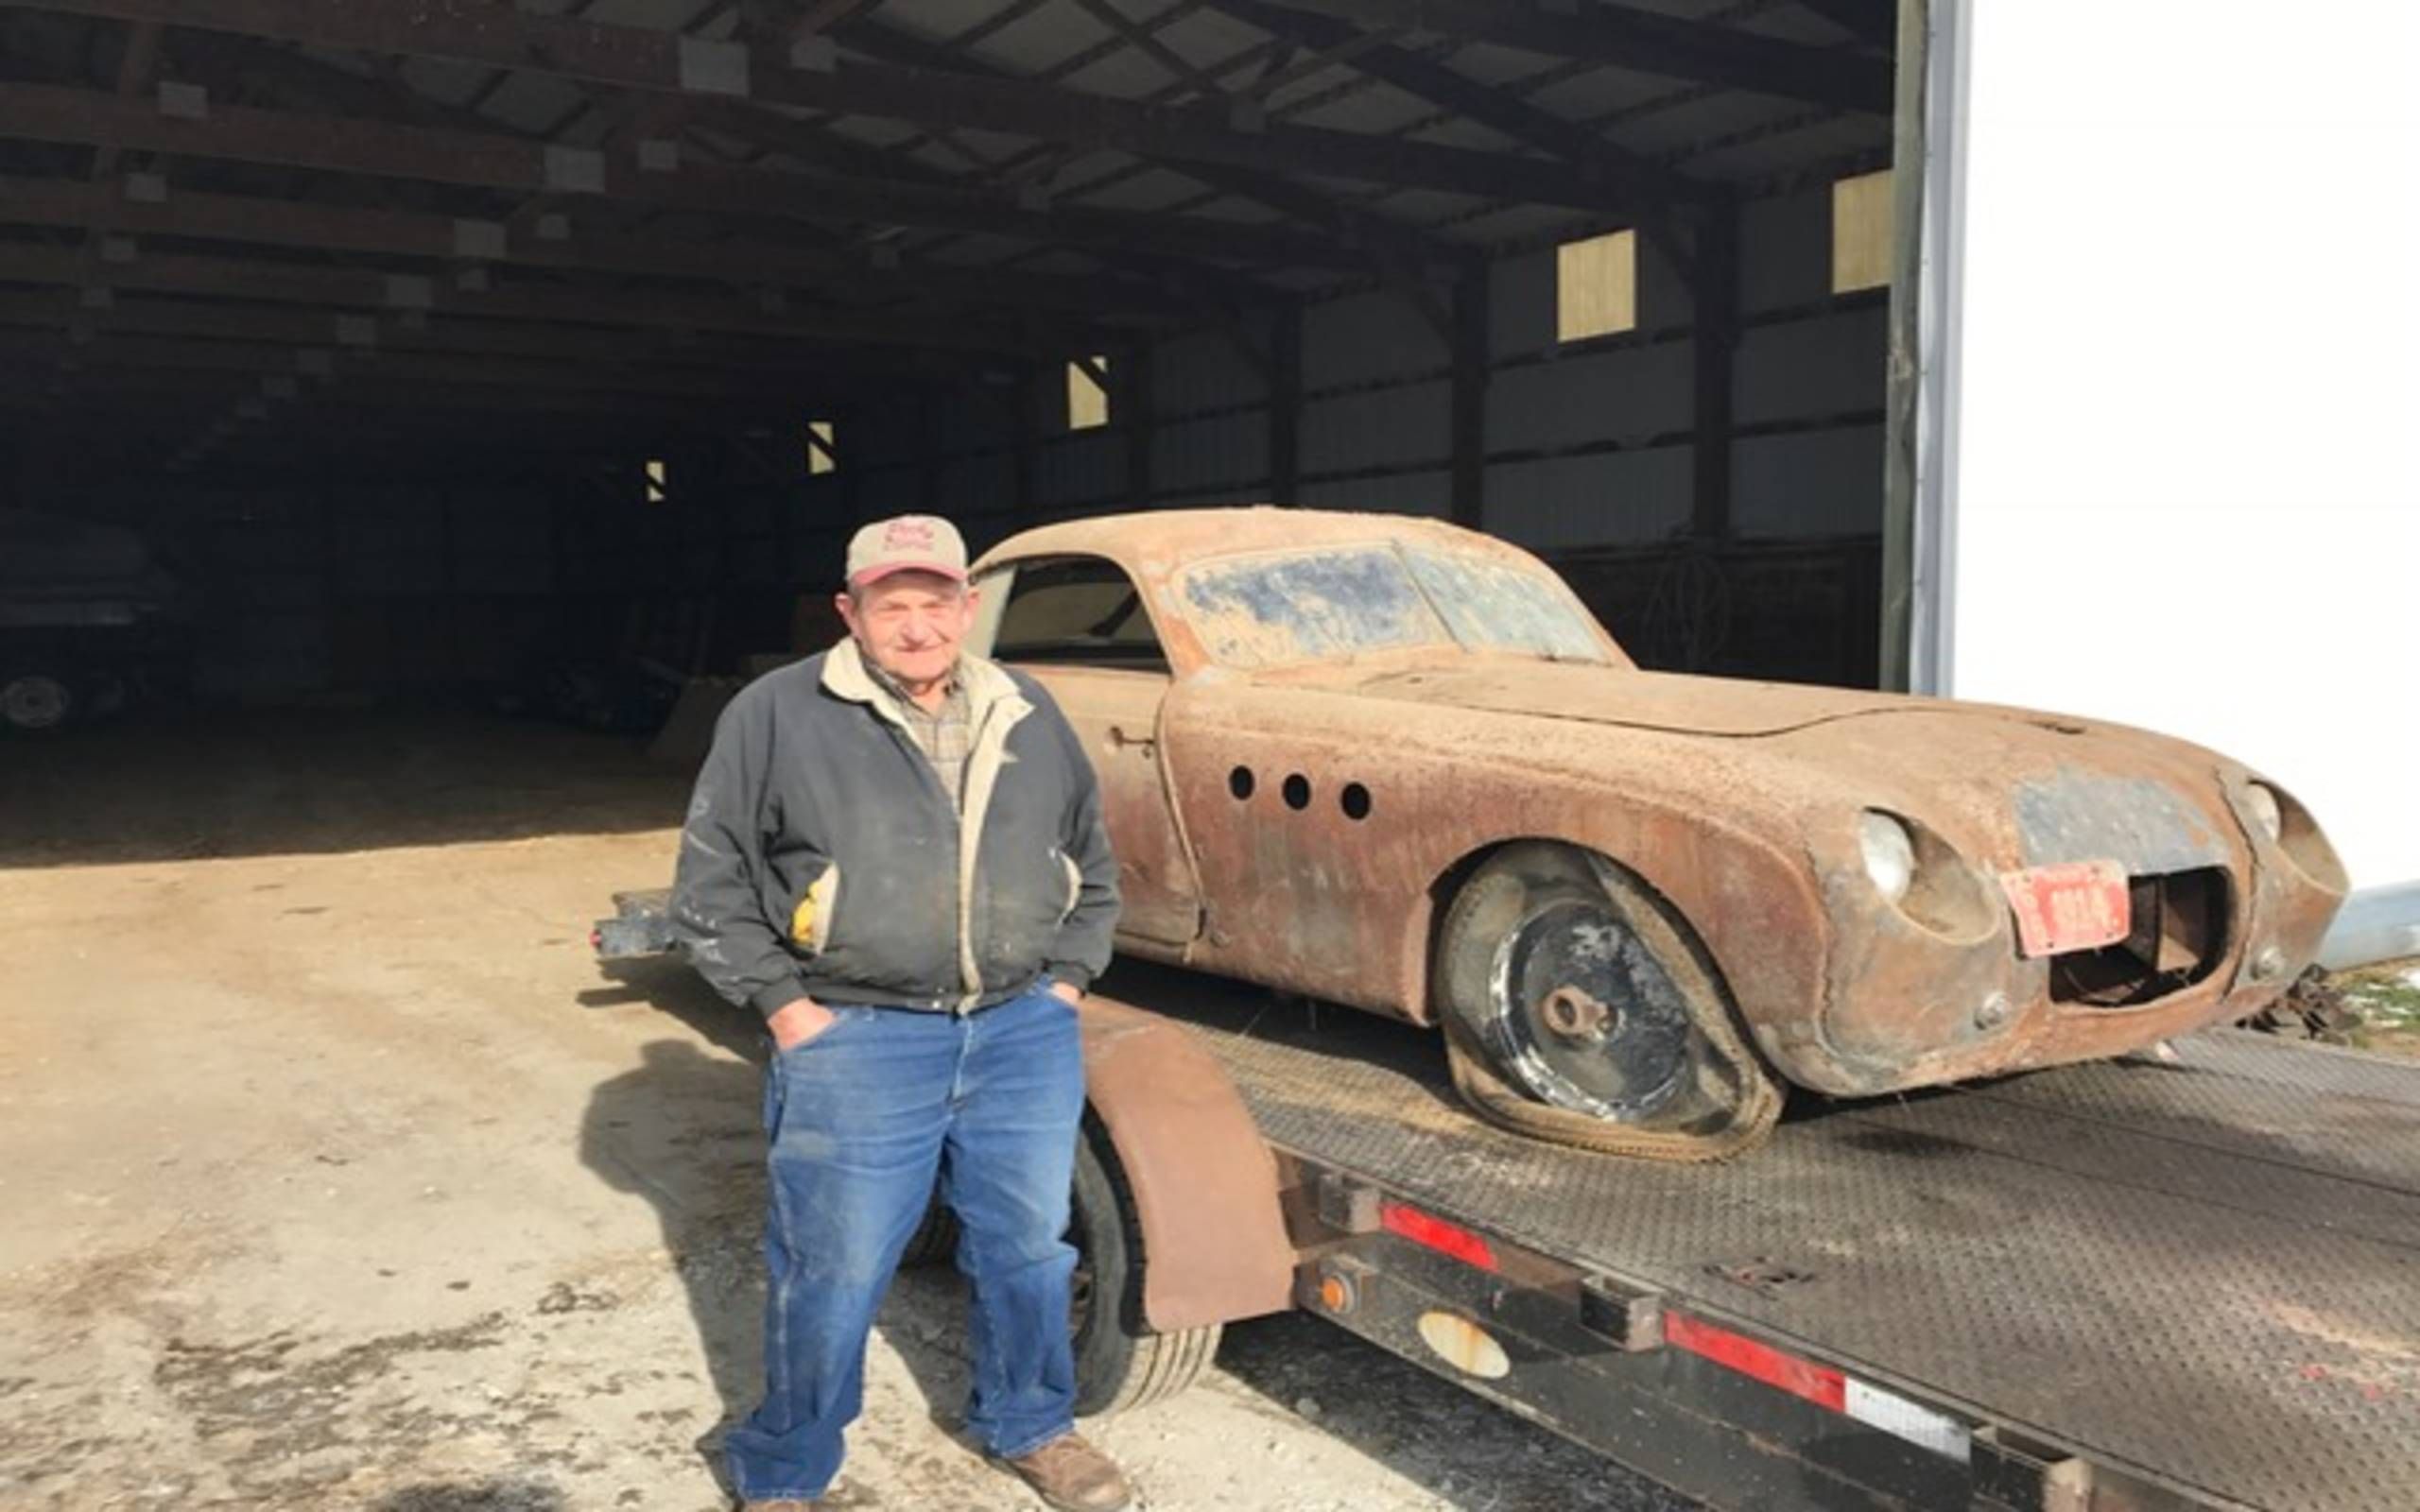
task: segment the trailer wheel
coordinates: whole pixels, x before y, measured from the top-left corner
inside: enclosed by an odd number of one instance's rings
[[[81,702],[74,683],[55,669],[35,665],[0,670],[0,726],[22,734],[44,734],[62,729],[77,715]]]
[[[1222,1331],[1219,1324],[1167,1332],[1152,1332],[1142,1318],[1143,1259],[1139,1228],[1132,1218],[1126,1188],[1104,1136],[1088,1124],[1077,1148],[1069,1240],[1080,1252],[1071,1303],[1078,1416],[1107,1416],[1149,1405],[1186,1390],[1211,1366]]]
[[[1737,1029],[1726,993],[1711,960],[1679,916],[1635,878],[1599,857],[1564,846],[1530,842],[1508,847],[1482,865],[1453,901],[1441,932],[1437,977],[1451,1064],[1458,1089],[1480,1114],[1527,1135],[1601,1151],[1672,1160],[1718,1160],[1742,1154],[1767,1138],[1782,1108],[1783,1091]]]
[[[1085,1417],[1109,1416],[1155,1402],[1189,1388],[1211,1364],[1222,1331],[1218,1325],[1168,1333],[1152,1332],[1143,1322],[1139,1229],[1130,1218],[1125,1187],[1102,1136],[1087,1124],[1077,1148],[1068,1239],[1080,1255],[1069,1301],[1077,1385],[1076,1413]],[[959,1229],[954,1214],[936,1197],[902,1253],[902,1266],[928,1266],[947,1262],[955,1256]]]

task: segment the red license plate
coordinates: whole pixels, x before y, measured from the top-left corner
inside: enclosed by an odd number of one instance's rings
[[[2104,947],[2127,938],[2132,923],[2127,873],[2121,862],[2093,861],[2053,865],[2003,873],[1999,881],[2016,919],[2021,954],[2040,957]]]

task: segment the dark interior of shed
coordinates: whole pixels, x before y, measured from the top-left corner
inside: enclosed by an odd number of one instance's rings
[[[1028,523],[1167,505],[1249,501],[1435,513],[1509,536],[1550,558],[1649,665],[1868,684],[1876,677],[1885,287],[1841,277],[1842,185],[1889,170],[1897,14],[1892,0],[1670,0],[1629,5],[1367,0],[709,0],[381,8],[248,0],[53,0],[0,14],[0,508],[18,512],[0,575],[22,621],[45,558],[28,513],[126,528],[172,578],[143,651],[163,681],[241,703],[469,696],[490,707],[564,697],[601,725],[642,725],[662,712],[631,689],[812,644],[832,627],[814,609],[855,522],[908,507],[959,516],[979,546]],[[1626,232],[1629,319],[1572,332],[1566,249]],[[16,624],[13,645],[50,644],[97,627]],[[1624,483],[1652,470],[1656,503],[1633,511]]]

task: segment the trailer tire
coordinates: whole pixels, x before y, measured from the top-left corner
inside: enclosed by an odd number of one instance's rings
[[[1069,1237],[1080,1256],[1071,1311],[1078,1416],[1105,1417],[1143,1407],[1176,1395],[1190,1387],[1212,1365],[1223,1329],[1218,1324],[1166,1332],[1151,1332],[1143,1316],[1143,1256],[1141,1237],[1122,1175],[1105,1135],[1088,1123],[1077,1145]]]
[[[1456,895],[1440,931],[1436,978],[1451,1068],[1458,1091],[1479,1114],[1527,1136],[1602,1152],[1677,1161],[1729,1160],[1764,1143],[1778,1118],[1785,1093],[1739,1031],[1718,969],[1684,920],[1644,883],[1599,855],[1563,845],[1525,842],[1507,847],[1485,862]]]
[[[1131,1216],[1127,1189],[1103,1135],[1088,1122],[1077,1144],[1068,1239],[1080,1255],[1069,1315],[1077,1386],[1076,1413],[1084,1417],[1110,1416],[1156,1402],[1189,1388],[1211,1365],[1222,1332],[1219,1324],[1164,1333],[1150,1331],[1142,1318],[1141,1233]],[[901,1254],[903,1267],[932,1266],[954,1259],[960,1233],[957,1218],[937,1195]]]

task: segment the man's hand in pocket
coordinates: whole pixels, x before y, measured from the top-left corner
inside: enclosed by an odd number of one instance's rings
[[[786,1052],[807,1042],[826,1031],[835,1021],[835,1015],[827,1008],[804,996],[787,1004],[768,1018],[766,1022],[778,1050]]]

